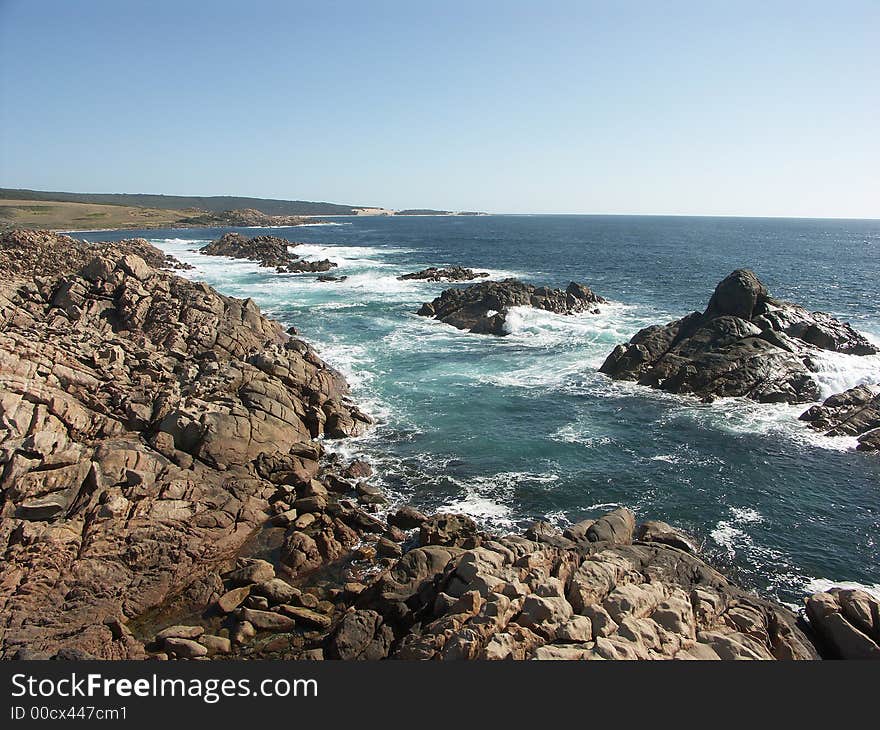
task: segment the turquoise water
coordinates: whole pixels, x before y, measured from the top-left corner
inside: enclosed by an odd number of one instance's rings
[[[367,437],[336,446],[347,454],[365,454],[378,468],[378,481],[394,497],[427,509],[463,510],[491,526],[508,529],[542,517],[562,525],[623,504],[643,518],[663,519],[695,534],[711,560],[751,587],[791,602],[828,581],[860,583],[880,590],[880,457],[854,452],[854,439],[831,439],[812,433],[796,419],[806,406],[759,405],[732,399],[710,405],[610,380],[595,372],[609,351],[647,324],[666,321],[704,307],[716,283],[734,268],[752,267],[777,296],[836,314],[880,342],[880,222],[576,216],[492,216],[328,219],[329,224],[268,231],[303,243],[298,254],[337,261],[345,283],[318,283],[314,275],[278,275],[255,264],[202,256],[193,251],[222,232],[214,229],[139,232],[197,269],[186,273],[234,296],[253,297],[266,313],[299,330],[328,361],[346,374],[360,403],[380,421]],[[471,334],[414,315],[420,304],[435,297],[445,285],[396,280],[398,274],[443,264],[460,264],[555,287],[580,280],[611,301],[599,315],[565,317],[528,310],[514,312],[506,339]],[[880,358],[823,356],[821,382],[824,396],[862,382],[880,382]],[[84,233],[91,240],[108,240],[133,234]]]

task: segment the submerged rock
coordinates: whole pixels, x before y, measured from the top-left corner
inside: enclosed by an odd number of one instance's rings
[[[489,276],[489,272],[476,272],[472,269],[459,266],[455,266],[447,268],[442,268],[432,267],[416,272],[410,273],[396,277],[400,280],[420,280],[436,282],[449,281],[468,281]]]
[[[813,406],[800,416],[801,420],[808,422],[811,427],[824,433],[828,436],[857,436],[859,440],[858,450],[868,451],[880,451],[880,384],[872,386],[859,386],[827,398],[821,405]]]
[[[648,386],[677,393],[691,393],[709,400],[715,397],[742,396],[761,402],[805,403],[818,399],[819,388],[812,374],[811,355],[820,349],[855,355],[876,354],[877,348],[849,325],[823,313],[811,313],[800,306],[771,298],[766,288],[750,270],[737,270],[719,283],[704,313],[695,312],[666,325],[654,325],[641,330],[625,345],[617,345],[599,370],[615,379],[632,380]]]
[[[475,333],[503,336],[507,334],[505,326],[507,316],[511,307],[526,306],[559,314],[572,314],[584,312],[598,313],[598,305],[606,301],[583,285],[571,282],[565,290],[538,287],[513,279],[506,279],[499,282],[482,282],[463,288],[447,289],[431,302],[423,304],[418,312],[420,316],[431,317],[458,328]]]

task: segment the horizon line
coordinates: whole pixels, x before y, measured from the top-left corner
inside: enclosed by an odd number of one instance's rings
[[[476,212],[482,215],[527,216],[657,217],[764,219],[862,221],[880,221],[880,212],[876,216],[779,214],[711,213],[666,212],[553,212],[533,211],[525,212],[483,211],[471,207],[448,211],[451,213]],[[183,194],[169,193],[66,191],[19,187],[0,186],[0,189],[48,194],[85,195],[136,195],[166,197],[199,198],[245,198],[278,202],[326,204],[365,210],[371,209],[388,210],[394,212],[401,210],[446,210],[421,206],[412,207],[394,208],[378,205],[358,205],[325,201],[225,193],[221,194]],[[344,215],[318,214],[303,217],[357,217]],[[419,217],[447,217],[442,213],[426,213]],[[363,217],[384,217],[380,215]],[[63,201],[45,201],[49,202],[65,202]]]

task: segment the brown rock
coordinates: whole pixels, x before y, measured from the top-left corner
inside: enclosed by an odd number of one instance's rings
[[[267,611],[244,608],[242,611],[242,619],[252,625],[256,630],[261,631],[287,632],[294,630],[296,624],[294,620],[288,616]]]
[[[218,609],[224,613],[230,613],[243,603],[250,593],[251,585],[235,588],[225,593],[217,600]]]

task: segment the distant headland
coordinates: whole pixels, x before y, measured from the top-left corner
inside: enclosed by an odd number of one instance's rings
[[[22,227],[59,230],[136,229],[175,227],[220,227],[294,226],[307,222],[308,218],[321,216],[478,215],[482,213],[424,209],[397,210],[374,206],[228,196],[185,196],[115,193],[83,193],[40,191],[25,189],[0,188],[0,229]]]

